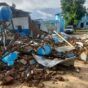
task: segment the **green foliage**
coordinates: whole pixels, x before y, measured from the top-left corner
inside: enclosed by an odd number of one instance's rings
[[[83,16],[85,15],[86,11],[85,7],[83,6],[85,2],[85,0],[61,0],[62,9],[64,16],[65,21],[66,19],[66,25],[69,25],[67,24],[72,25],[76,25],[78,22],[82,17]]]

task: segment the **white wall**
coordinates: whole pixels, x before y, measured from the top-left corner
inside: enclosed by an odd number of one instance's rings
[[[29,29],[29,26],[28,17],[16,17],[18,18],[13,18],[13,19],[14,28],[17,29],[17,26],[20,26],[18,25],[22,26],[22,29]]]

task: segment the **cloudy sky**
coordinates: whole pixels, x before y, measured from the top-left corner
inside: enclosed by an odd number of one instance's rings
[[[12,3],[16,4],[16,8],[19,9],[20,9],[31,12],[32,11],[36,9],[36,12],[37,16],[40,14],[45,17],[46,15],[51,17],[51,14],[40,11],[40,9],[48,8],[52,8],[54,12],[55,7],[56,8],[60,8],[61,7],[60,2],[60,0],[0,0],[0,2],[6,2],[10,5],[12,5]],[[88,8],[88,0],[86,0],[85,6]],[[34,12],[33,17],[35,14]]]
[[[17,8],[25,10],[28,10],[26,11],[33,9],[46,8],[59,8],[60,6],[60,0],[0,0],[0,2],[6,2],[11,5],[13,3],[15,3]]]
[[[29,10],[33,9],[46,8],[59,8],[60,6],[60,0],[0,0],[0,2],[6,2],[11,5],[13,3],[15,3],[17,7],[17,8],[29,11]],[[86,0],[85,6],[88,7],[88,0]]]
[[[86,0],[85,6],[88,8],[88,0]]]

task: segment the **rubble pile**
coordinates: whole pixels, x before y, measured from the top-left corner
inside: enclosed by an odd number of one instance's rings
[[[71,67],[71,66],[74,67],[74,62],[76,58],[79,58],[85,61],[87,61],[88,55],[88,50],[87,52],[88,46],[88,38],[79,38],[75,36],[71,36],[64,33],[63,33],[61,34],[60,34],[64,39],[59,38],[58,36],[54,34],[54,36],[52,35],[48,35],[43,38],[32,39],[27,37],[20,37],[16,36],[14,40],[15,41],[11,40],[10,43],[5,47],[7,48],[3,48],[2,44],[0,47],[0,80],[2,83],[0,84],[6,85],[10,83],[10,84],[14,82],[15,80],[17,81],[24,82],[28,82],[29,84],[29,86],[35,86],[39,84],[40,82],[45,81],[52,80],[53,76],[58,73],[56,72],[48,70],[57,67],[58,67],[58,63],[59,65],[63,65]],[[58,78],[58,79],[63,81],[64,79],[62,77]],[[69,46],[67,44],[68,42]],[[72,45],[72,46],[69,45],[73,44]]]

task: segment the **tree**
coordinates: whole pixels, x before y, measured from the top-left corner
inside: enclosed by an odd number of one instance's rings
[[[78,21],[83,17],[81,16],[84,16],[86,12],[86,8],[84,6],[85,0],[61,0],[62,10],[64,16],[65,22],[66,20],[66,25],[77,25]]]

